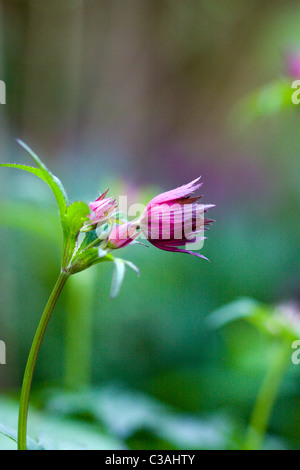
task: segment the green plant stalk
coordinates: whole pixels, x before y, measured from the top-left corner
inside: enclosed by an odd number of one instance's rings
[[[32,381],[34,371],[40,347],[48,324],[53,310],[64,286],[70,274],[62,270],[53,289],[41,318],[30,350],[24,375],[20,399],[18,429],[18,450],[26,450],[27,421],[28,415],[29,400]]]
[[[290,342],[281,341],[275,345],[275,350],[273,354],[274,359],[259,391],[250,420],[249,427],[244,445],[244,450],[260,450],[263,444],[268,425],[278,392],[284,375],[287,369],[290,359]]]

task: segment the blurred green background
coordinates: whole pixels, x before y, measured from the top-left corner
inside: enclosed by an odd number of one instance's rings
[[[217,221],[209,231],[202,253],[212,262],[142,246],[126,247],[122,256],[140,266],[141,278],[129,271],[117,300],[109,300],[112,266],[100,265],[71,279],[55,310],[39,355],[33,383],[33,403],[37,417],[28,423],[33,436],[40,421],[50,423],[48,433],[57,437],[60,421],[64,440],[98,448],[239,448],[261,384],[274,358],[272,351],[273,340],[242,319],[218,329],[210,329],[208,320],[215,310],[245,296],[268,306],[300,300],[299,277],[300,141],[299,137],[300,109],[264,87],[284,80],[289,89],[291,80],[285,77],[285,56],[290,49],[300,48],[300,6],[298,1],[222,0],[1,0],[0,5],[0,77],[7,85],[7,105],[0,105],[0,162],[28,163],[28,157],[14,140],[21,137],[62,181],[71,200],[92,200],[109,187],[109,195],[127,194],[130,201],[146,203],[154,194],[182,185],[202,174],[204,202],[217,204],[209,215]],[[15,428],[18,398],[27,356],[41,313],[58,274],[61,251],[61,233],[54,199],[46,185],[33,176],[10,169],[0,169],[0,339],[6,342],[8,364],[0,366],[0,422]],[[271,448],[300,448],[300,370],[289,362],[272,413],[265,445]],[[4,435],[0,439],[1,449],[13,444]]]

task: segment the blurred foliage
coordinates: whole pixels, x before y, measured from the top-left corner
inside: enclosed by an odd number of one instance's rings
[[[31,417],[37,438],[35,439],[31,437],[28,440],[28,450],[86,450],[103,449],[107,450],[114,449],[126,449],[122,442],[102,432],[94,426],[82,423],[77,423],[72,420],[60,419],[46,413],[32,412]],[[0,405],[1,409],[1,417],[6,424],[0,426],[0,450],[16,450],[16,433],[18,410],[18,403],[2,396]]]
[[[284,80],[278,80],[267,84],[254,92],[249,94],[249,96],[241,100],[236,107],[232,115],[232,119],[235,125],[237,124],[243,128],[255,123],[261,119],[272,118],[277,114],[287,111],[295,111],[295,106],[292,101],[292,96],[295,91],[291,85],[291,80],[286,79]]]

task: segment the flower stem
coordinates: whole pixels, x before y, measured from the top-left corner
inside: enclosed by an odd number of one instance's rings
[[[272,411],[282,380],[283,376],[287,369],[290,358],[290,344],[285,341],[277,343],[275,349],[273,356],[273,361],[262,385],[257,397],[250,421],[249,427],[244,445],[244,450],[260,450],[262,446]]]
[[[70,274],[62,270],[54,287],[44,311],[39,324],[30,350],[24,375],[20,399],[18,430],[18,450],[26,450],[26,445],[27,423],[29,400],[32,380],[37,358],[42,341],[49,321],[53,310],[64,286]]]

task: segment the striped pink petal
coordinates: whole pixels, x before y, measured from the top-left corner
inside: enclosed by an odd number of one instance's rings
[[[186,245],[190,245],[194,244],[195,249],[199,249],[199,243],[205,239],[203,233],[214,220],[205,218],[204,214],[215,205],[210,204],[208,205],[199,204],[200,197],[189,197],[203,185],[199,183],[200,177],[191,182],[178,188],[163,193],[153,198],[147,206],[140,219],[140,226],[142,231],[151,244],[162,250],[174,252],[181,252],[191,254],[206,259],[204,256],[194,251],[183,248]]]
[[[198,183],[201,177],[199,177],[189,183],[175,189],[162,193],[151,200],[150,205],[155,204],[165,203],[190,196],[192,194],[198,189],[202,186],[202,183]]]
[[[108,241],[108,247],[115,249],[127,246],[128,244],[132,243],[139,233],[137,230],[136,225],[130,222],[117,225],[113,228],[109,236]]]
[[[108,191],[108,190],[97,199],[89,204],[89,208],[90,208],[92,212],[89,216],[90,220],[91,223],[96,224],[100,222],[103,218],[108,216],[111,212],[115,210],[116,206],[116,201],[115,199],[111,197],[107,198],[105,197]]]

